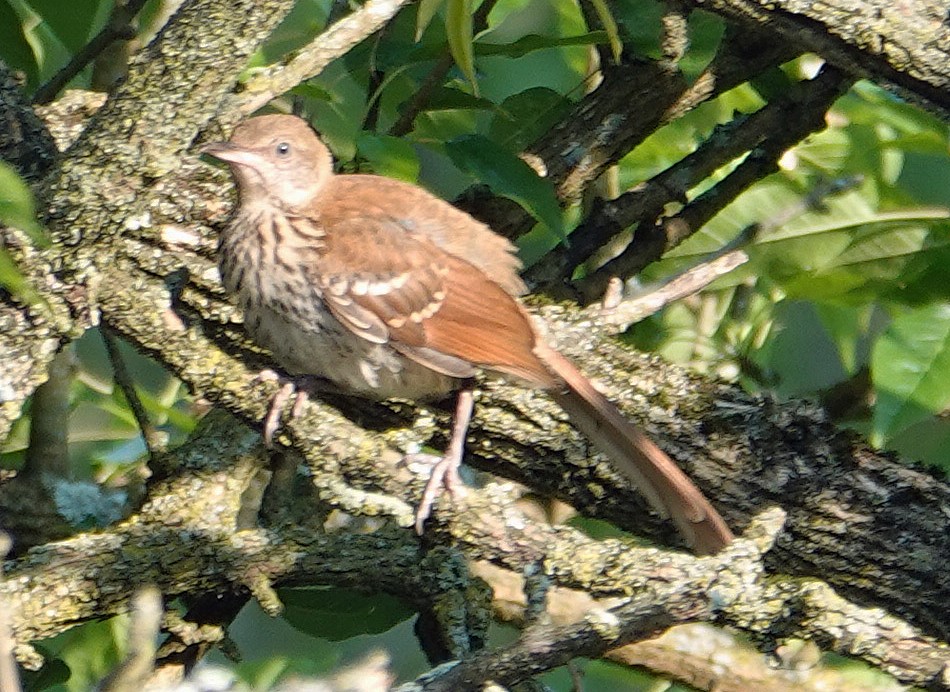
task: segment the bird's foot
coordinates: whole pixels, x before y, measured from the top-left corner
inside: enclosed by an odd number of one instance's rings
[[[474,406],[474,395],[470,382],[459,390],[456,401],[456,407],[448,446],[443,456],[439,457],[431,455],[410,455],[416,458],[427,457],[434,461],[430,475],[415,515],[415,530],[420,536],[423,532],[423,526],[442,487],[446,488],[453,497],[460,496],[464,489],[464,485],[459,475],[459,470],[464,452],[465,439]]]
[[[465,486],[459,474],[459,469],[461,462],[461,456],[448,453],[443,456],[421,453],[407,455],[406,460],[409,464],[420,463],[431,466],[428,479],[421,499],[415,513],[415,531],[422,536],[424,523],[431,513],[432,507],[444,487],[454,499],[460,497],[464,494]]]
[[[315,382],[314,378],[306,377],[299,377],[295,379],[288,379],[271,370],[267,369],[255,375],[254,380],[260,382],[278,381],[283,383],[281,388],[271,401],[268,411],[264,419],[263,436],[266,446],[271,447],[273,443],[273,437],[281,423],[284,422],[283,409],[289,399],[293,397],[294,401],[288,420],[293,420],[300,415],[309,397],[309,392]]]

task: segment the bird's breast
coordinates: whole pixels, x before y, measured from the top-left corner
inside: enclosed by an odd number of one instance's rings
[[[285,225],[239,218],[234,225],[243,224],[241,228],[230,228],[222,237],[219,250],[219,268],[225,289],[236,297],[244,315],[245,329],[256,343],[270,350],[283,369],[294,375],[311,375],[329,379],[345,390],[374,399],[398,398],[421,399],[441,397],[457,387],[457,380],[432,370],[402,355],[387,343],[374,343],[356,334],[334,317],[325,304],[319,282],[314,279],[319,267],[319,258],[311,244],[307,246],[313,254],[309,256],[286,249],[286,240],[294,237]]]

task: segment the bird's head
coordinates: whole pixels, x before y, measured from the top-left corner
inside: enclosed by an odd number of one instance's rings
[[[303,209],[311,203],[332,175],[332,157],[328,149],[304,120],[292,115],[265,115],[246,120],[235,129],[230,140],[206,145],[201,151],[229,165],[236,180],[242,204],[251,205],[275,200],[285,209]]]

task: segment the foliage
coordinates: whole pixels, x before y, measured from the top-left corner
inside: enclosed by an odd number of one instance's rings
[[[679,302],[633,328],[627,337],[640,348],[741,383],[750,389],[786,396],[815,396],[869,372],[868,410],[858,406],[843,418],[877,445],[896,447],[908,456],[950,468],[950,430],[944,415],[950,402],[950,289],[945,270],[950,260],[948,125],[870,84],[861,82],[836,104],[827,117],[828,128],[785,153],[781,171],[756,184],[678,248],[639,277],[645,287],[691,265],[735,238],[747,225],[776,218],[826,180],[860,176],[861,184],[795,217],[749,247],[750,262],[691,299]],[[588,28],[577,3],[542,0],[500,0],[488,16],[488,28],[473,36],[472,0],[425,0],[401,13],[380,36],[367,40],[294,93],[339,158],[349,166],[421,183],[449,200],[472,185],[484,185],[520,204],[539,224],[521,243],[529,262],[565,238],[583,215],[582,208],[561,209],[552,186],[517,155],[549,128],[588,90],[594,48],[607,48],[615,57],[619,43],[645,57],[659,57],[660,4],[636,0],[593,3],[604,29]],[[124,473],[132,474],[143,450],[133,415],[114,385],[98,335],[89,334],[77,346],[81,369],[74,388],[70,440],[78,477],[123,483]],[[113,3],[106,1],[0,0],[0,58],[22,71],[29,90],[43,83],[103,26]],[[786,81],[814,71],[814,59],[799,59],[776,73],[737,88],[656,132],[621,161],[616,169],[622,190],[638,184],[695,149],[716,125],[762,106]],[[176,381],[140,356],[127,352],[147,412],[165,434],[178,441],[193,427],[197,412]],[[287,622],[308,624],[322,638],[342,637],[338,620],[298,616],[305,610],[360,611],[359,627],[344,634],[385,630],[408,615],[400,604],[360,601],[337,593],[306,602],[288,600]],[[325,26],[332,9],[330,0],[302,0],[248,67],[249,73],[306,43]],[[693,78],[709,60],[724,31],[720,19],[694,12],[687,23],[691,42],[679,65]],[[0,165],[0,219],[40,238],[26,186]],[[80,689],[95,676],[77,663],[86,652],[104,649],[109,630],[94,626],[62,643],[61,657],[74,672],[67,689]],[[408,135],[389,134],[438,61],[448,53],[455,63],[429,96]],[[26,300],[35,294],[0,247],[0,286]],[[27,439],[23,424],[7,442],[1,462],[15,466]],[[249,680],[270,680],[299,666],[268,663],[247,674]],[[735,161],[689,192],[693,198],[735,167]],[[72,84],[87,86],[89,69]]]

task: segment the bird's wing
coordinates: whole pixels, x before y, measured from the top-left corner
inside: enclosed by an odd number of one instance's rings
[[[326,228],[318,267],[314,267],[313,278],[320,287],[329,310],[343,324],[362,337],[378,343],[387,343],[414,360],[453,377],[470,377],[475,365],[513,374],[538,384],[549,385],[554,381],[534,353],[536,337],[526,314],[516,300],[475,265],[445,252],[425,238],[406,231],[405,227],[383,216],[369,214],[334,219]]]

